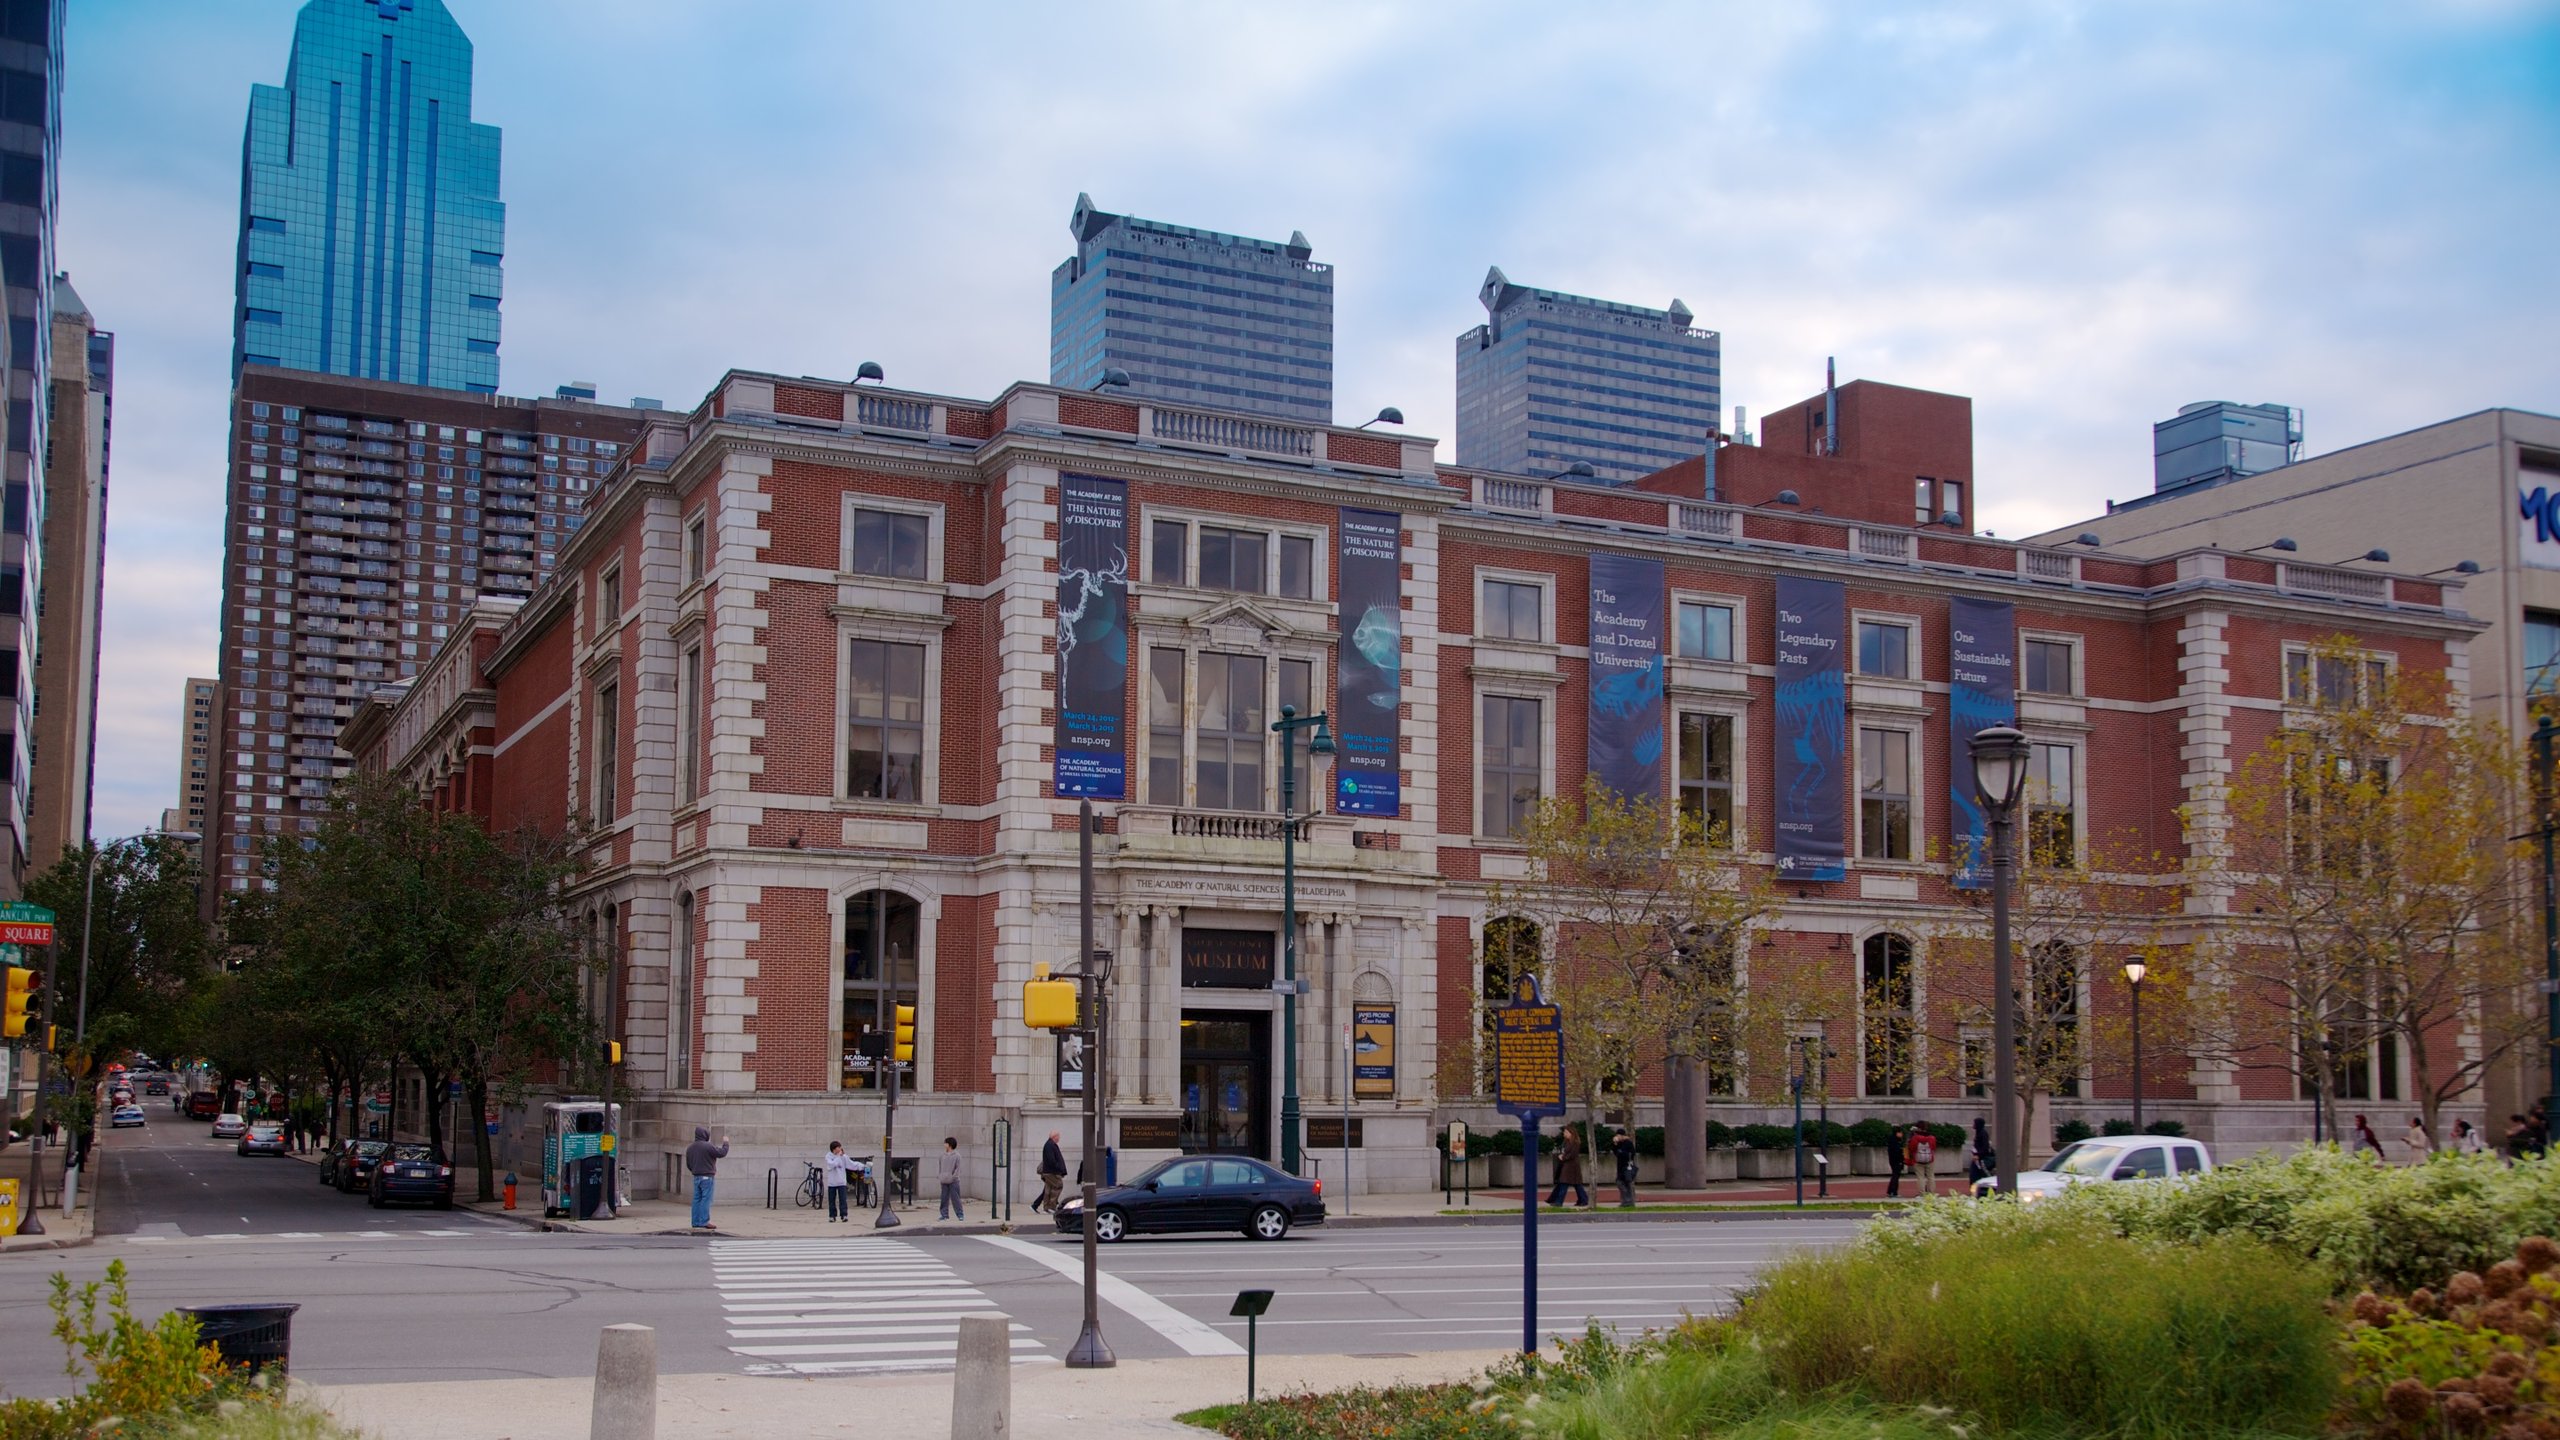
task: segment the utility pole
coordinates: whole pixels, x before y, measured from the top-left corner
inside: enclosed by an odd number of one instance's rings
[[[1104,1160],[1101,1094],[1107,1079],[1107,1039],[1104,980],[1094,942],[1094,905],[1093,852],[1095,817],[1090,800],[1079,803],[1080,994],[1085,1003],[1081,1017],[1089,1024],[1084,1100],[1082,1246],[1084,1290],[1083,1327],[1063,1361],[1068,1368],[1098,1369],[1116,1367],[1116,1356],[1102,1334],[1099,1323],[1098,1211]]]

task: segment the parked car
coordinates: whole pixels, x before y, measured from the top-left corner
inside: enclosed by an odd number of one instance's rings
[[[264,1154],[283,1155],[287,1153],[282,1121],[258,1120],[249,1123],[239,1139],[238,1150],[239,1155]]]
[[[213,1122],[211,1132],[215,1139],[239,1139],[245,1136],[249,1123],[239,1114],[226,1112],[218,1116]]]
[[[352,1194],[367,1186],[373,1169],[387,1148],[386,1142],[371,1140],[347,1142],[347,1147],[341,1151],[330,1181],[343,1193]]]
[[[126,1104],[115,1107],[111,1115],[111,1128],[139,1127],[147,1124],[143,1111],[138,1105]]]
[[[2211,1172],[2214,1166],[2209,1150],[2201,1142],[2181,1137],[2144,1136],[2103,1137],[2077,1141],[2056,1153],[2043,1167],[2017,1175],[2017,1190],[2022,1203],[2050,1197],[2076,1184],[2164,1180]],[[1988,1196],[1996,1190],[1996,1180],[1987,1178],[1973,1186],[1975,1196]]]
[[[1240,1232],[1252,1238],[1277,1241],[1298,1225],[1321,1225],[1326,1220],[1320,1182],[1293,1177],[1258,1160],[1234,1156],[1192,1156],[1159,1162],[1129,1184],[1102,1189],[1095,1214],[1097,1239],[1113,1242],[1127,1234],[1209,1231]],[[1084,1206],[1080,1197],[1061,1204],[1055,1219],[1060,1233],[1081,1234]]]
[[[220,1099],[210,1090],[194,1092],[188,1096],[185,1103],[185,1114],[192,1119],[214,1119],[222,1114]]]
[[[453,1170],[429,1145],[403,1144],[390,1147],[373,1168],[369,1184],[369,1204],[378,1209],[393,1201],[420,1201],[433,1204],[438,1209],[450,1209],[453,1202]]]

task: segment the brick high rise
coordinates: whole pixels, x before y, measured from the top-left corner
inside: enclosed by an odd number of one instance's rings
[[[750,1173],[875,1129],[869,1071],[851,1042],[886,1003],[916,1003],[923,1023],[901,1134],[983,1136],[1002,1113],[1025,1149],[1074,1114],[1055,1042],[1020,1025],[1019,983],[1075,952],[1077,794],[1098,796],[1098,941],[1117,952],[1112,1135],[1126,1169],[1181,1149],[1279,1154],[1280,755],[1267,727],[1285,704],[1327,709],[1343,741],[1331,778],[1300,790],[1300,1071],[1309,1114],[1360,1121],[1349,1187],[1418,1190],[1437,1184],[1435,1126],[1491,1113],[1469,1080],[1499,883],[1525,874],[1518,819],[1537,797],[1578,794],[1592,772],[1728,827],[1736,866],[1795,866],[1740,958],[1750,974],[1900,980],[1909,1010],[1833,1017],[1833,1112],[1959,1121],[1983,1110],[1958,1074],[1980,1047],[1909,1037],[1951,1003],[1931,988],[1950,929],[1979,922],[1945,856],[1959,825],[1951,651],[2016,646],[2016,718],[2034,741],[2036,833],[2088,866],[2123,832],[2175,858],[2186,814],[2214,814],[2232,766],[2286,716],[2288,658],[2334,635],[2460,687],[2473,634],[2453,584],[2391,576],[2368,598],[2279,584],[2272,566],[2204,549],[2142,559],[1913,527],[1915,481],[1971,480],[1969,434],[1928,442],[1922,470],[1879,427],[1850,455],[1803,456],[1793,508],[1437,466],[1430,442],[1022,384],[980,401],[733,370],[690,415],[654,417],[599,490],[552,578],[512,615],[476,617],[405,692],[377,696],[350,734],[361,759],[503,825],[586,826],[594,865],[580,892],[606,956],[597,1019],[627,1044],[632,1182],[669,1187],[694,1124],[726,1127]],[[2203,1058],[2150,1070],[2151,1107],[2230,1147],[2300,1137],[2310,1118],[2282,1077]],[[2058,1108],[2106,1119],[2128,1095],[2120,1059],[2095,1038],[2124,997],[2107,956],[2067,965],[2078,1067]],[[1778,680],[1809,647],[1842,657],[1826,710]],[[2232,924],[2201,894],[2175,923],[2198,936]],[[1709,1102],[1731,1122],[1774,1115],[1738,1088]],[[1631,644],[1660,658],[1649,692],[1619,659]],[[1339,1037],[1356,1020],[1371,1057],[1346,1068]],[[1860,1058],[1917,1043],[1907,1068]]]

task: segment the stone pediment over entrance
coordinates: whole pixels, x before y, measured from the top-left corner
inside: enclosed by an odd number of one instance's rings
[[[1212,642],[1220,646],[1260,648],[1275,640],[1297,636],[1301,633],[1248,596],[1230,596],[1207,607],[1184,622],[1185,628],[1206,633]]]

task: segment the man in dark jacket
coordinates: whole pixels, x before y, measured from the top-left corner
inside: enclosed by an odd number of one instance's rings
[[[1036,1212],[1045,1208],[1054,1214],[1058,1205],[1065,1176],[1067,1172],[1058,1131],[1052,1131],[1044,1143],[1037,1173],[1042,1185],[1042,1193],[1031,1208]]]
[[[1562,1207],[1564,1193],[1569,1188],[1575,1192],[1575,1204],[1582,1208],[1590,1208],[1590,1195],[1585,1185],[1582,1164],[1583,1150],[1578,1127],[1568,1124],[1563,1128],[1555,1163],[1555,1181],[1545,1200],[1549,1207]]]
[[[1637,1145],[1631,1130],[1622,1128],[1617,1131],[1613,1146],[1616,1164],[1616,1181],[1619,1193],[1619,1208],[1634,1208],[1636,1203],[1634,1194],[1638,1170]]]
[[[1905,1172],[1905,1156],[1908,1137],[1903,1127],[1895,1126],[1891,1130],[1892,1138],[1888,1148],[1889,1178],[1885,1198],[1899,1198],[1902,1179]]]
[[[729,1153],[729,1144],[725,1135],[715,1144],[707,1127],[697,1127],[694,1140],[685,1151],[685,1166],[693,1185],[691,1224],[696,1229],[712,1229],[711,1212],[717,1163]]]

